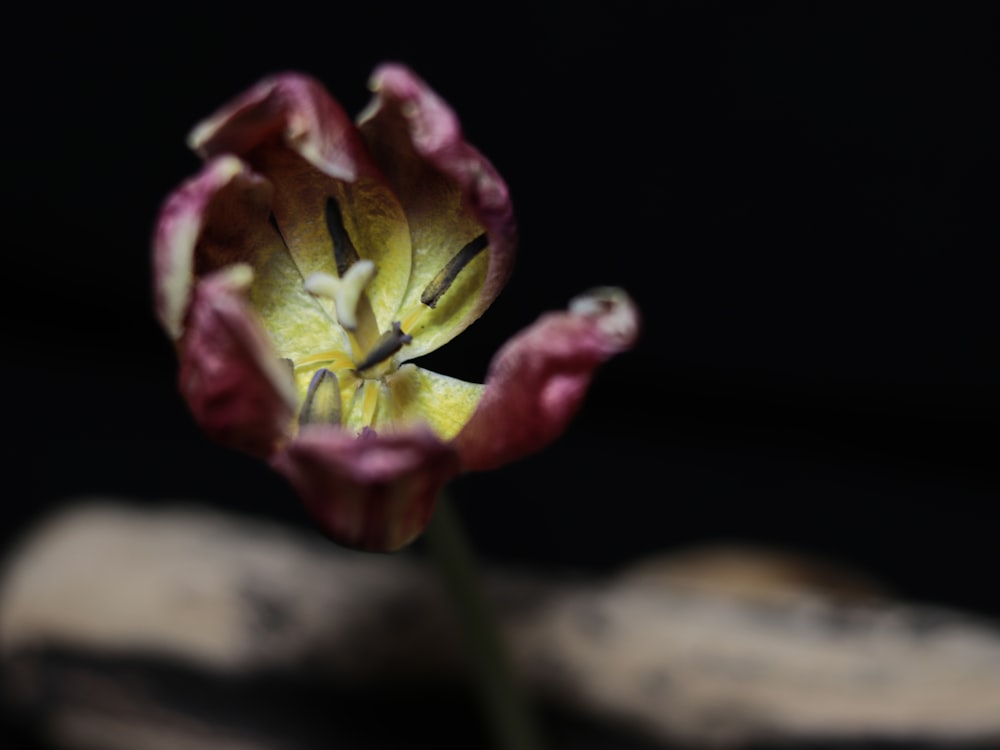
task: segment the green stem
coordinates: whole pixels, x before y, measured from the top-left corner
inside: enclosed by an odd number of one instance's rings
[[[492,608],[486,597],[475,558],[459,521],[446,496],[441,495],[433,519],[425,535],[428,550],[454,606],[476,669],[483,704],[498,750],[542,750],[543,746],[526,698],[518,683]]]

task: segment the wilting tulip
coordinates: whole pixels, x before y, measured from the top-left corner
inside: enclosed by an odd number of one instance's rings
[[[515,250],[515,225],[506,185],[490,163],[464,139],[455,115],[441,99],[404,66],[384,64],[372,76],[373,101],[355,125],[315,79],[292,73],[265,79],[194,129],[189,144],[207,162],[200,173],[174,191],[162,207],[153,241],[157,316],[176,344],[180,363],[179,386],[198,423],[216,440],[269,460],[296,488],[313,516],[337,542],[370,550],[396,550],[412,540],[427,526],[439,489],[458,472],[492,468],[545,446],[566,427],[599,363],[632,345],[639,329],[636,308],[620,289],[599,290],[573,301],[567,312],[549,314],[507,343],[493,359],[485,385],[465,382],[418,367],[410,361],[447,343],[482,314],[508,279]]]

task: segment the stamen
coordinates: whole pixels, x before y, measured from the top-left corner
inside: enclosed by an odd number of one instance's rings
[[[421,296],[421,302],[429,307],[434,308],[442,295],[448,290],[464,267],[489,245],[487,234],[481,234],[463,247],[444,267],[427,286]]]
[[[405,331],[413,332],[428,308],[426,307],[418,307],[402,321],[401,328]]]
[[[329,363],[334,370],[349,368],[353,368],[353,361],[345,353],[338,351],[327,351],[308,356],[301,359],[294,365],[295,369],[301,369],[308,366],[320,363]]]
[[[343,278],[348,269],[360,258],[346,230],[340,208],[336,200],[331,197],[327,199],[325,210],[325,218],[327,226],[333,245],[333,249],[338,275]]]
[[[342,406],[339,380],[333,372],[325,368],[321,368],[312,376],[299,416],[299,426],[315,423],[341,424]]]
[[[362,397],[362,425],[367,429],[373,423],[378,403],[379,389],[379,384],[375,381],[367,380],[364,381]]]
[[[322,272],[315,272],[305,279],[305,287],[310,293],[333,300],[340,325],[349,331],[356,331],[358,327],[357,311],[359,302],[366,287],[374,277],[377,268],[372,261],[366,259],[355,262],[341,278]]]
[[[364,360],[356,366],[356,371],[362,371],[382,362],[392,356],[401,349],[403,345],[408,344],[412,341],[412,336],[403,333],[399,321],[392,322],[392,328],[381,335],[370,350]]]

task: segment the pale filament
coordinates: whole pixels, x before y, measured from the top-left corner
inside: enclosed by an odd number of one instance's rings
[[[425,314],[429,307],[421,305],[403,319],[400,325],[402,331],[412,334],[418,324]]]
[[[379,386],[378,382],[371,380],[364,380],[363,384],[361,422],[362,427],[369,427],[373,424],[375,417],[379,399]]]
[[[327,351],[305,357],[295,362],[294,369],[297,370],[318,364],[324,364],[328,363],[332,365],[331,370],[340,370],[354,367],[353,360],[341,351]]]

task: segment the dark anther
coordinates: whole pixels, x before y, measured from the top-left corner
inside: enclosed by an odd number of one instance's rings
[[[356,366],[356,371],[362,371],[382,362],[390,357],[400,350],[404,344],[408,344],[412,341],[412,337],[402,331],[400,323],[397,321],[392,323],[392,328],[381,335],[362,362]]]
[[[325,218],[328,230],[332,240],[334,257],[337,268],[338,276],[342,277],[348,268],[360,258],[345,228],[339,205],[333,198],[328,198],[325,209]]]
[[[454,256],[448,262],[427,286],[421,296],[421,302],[425,305],[434,308],[442,295],[447,291],[465,266],[469,263],[481,252],[488,247],[489,241],[486,234],[481,234],[467,244]]]
[[[321,368],[312,376],[299,416],[299,426],[314,423],[326,423],[339,425],[341,421],[341,397],[339,380],[333,372],[326,368]]]

